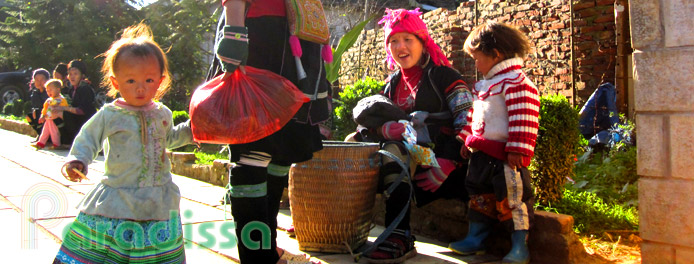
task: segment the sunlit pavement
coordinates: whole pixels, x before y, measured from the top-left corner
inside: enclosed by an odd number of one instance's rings
[[[0,232],[3,238],[0,242],[0,251],[6,260],[21,260],[21,263],[50,263],[58,250],[64,228],[73,221],[78,212],[75,208],[86,192],[87,193],[104,173],[103,155],[89,166],[88,180],[76,184],[64,179],[60,172],[67,150],[36,150],[30,146],[31,137],[0,129],[0,174],[3,178],[0,184]],[[224,189],[204,182],[182,176],[174,175],[174,181],[179,187],[183,197],[181,201],[181,211],[186,247],[187,263],[237,263],[238,257],[236,248],[231,246],[230,239],[236,239],[221,229],[229,226],[230,219],[225,220],[225,211],[219,200],[224,195]],[[445,244],[418,235],[416,245],[419,255],[404,263],[487,263],[498,260],[491,256],[479,256],[463,257],[452,254]],[[294,254],[307,254],[312,260],[327,263],[356,263],[350,254],[332,254],[312,252],[300,252],[297,240],[290,238],[284,231],[278,230],[278,246]],[[282,210],[278,217],[279,229],[285,229],[291,225],[289,210]],[[376,227],[371,232],[369,240],[373,241],[382,231],[383,227]],[[226,209],[227,219],[231,216]],[[363,258],[359,263],[367,263]]]

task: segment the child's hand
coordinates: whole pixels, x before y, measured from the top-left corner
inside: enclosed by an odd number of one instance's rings
[[[470,150],[464,144],[461,146],[460,153],[461,157],[464,159],[469,159],[470,155]]]
[[[44,117],[40,117],[38,121],[39,124],[43,124],[45,122],[45,118]]]
[[[513,152],[508,152],[507,159],[508,165],[513,169],[522,168],[523,166],[523,155],[519,153]]]
[[[87,179],[85,173],[86,175],[86,167],[82,162],[78,161],[73,161],[68,163],[67,162],[64,166],[65,168],[65,172],[63,172],[63,176],[67,179],[73,182],[80,182],[84,179]]]

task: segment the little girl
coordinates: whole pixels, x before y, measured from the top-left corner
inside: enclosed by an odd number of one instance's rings
[[[57,148],[61,146],[60,132],[56,123],[56,120],[62,120],[62,111],[56,111],[52,109],[55,107],[65,107],[69,105],[66,99],[60,93],[62,85],[61,81],[57,79],[48,80],[45,85],[47,94],[48,94],[49,98],[45,100],[38,123],[43,124],[43,127],[39,139],[34,145],[37,150],[44,148],[50,136],[54,148]]]
[[[512,250],[503,258],[503,263],[528,263],[529,255],[527,244],[528,231],[533,217],[533,204],[534,196],[527,167],[533,154],[538,130],[539,103],[538,90],[521,69],[529,48],[527,38],[518,30],[498,22],[488,22],[475,28],[465,41],[464,50],[474,58],[476,67],[485,79],[476,83],[472,92],[475,96],[472,109],[468,113],[467,124],[459,134],[457,138],[466,144],[461,150],[462,157],[470,157],[468,174],[465,185],[470,197],[468,216],[469,222],[469,231],[465,239],[448,245],[454,252],[465,255],[478,253],[484,250],[483,240],[489,235],[493,223],[500,221],[511,233]]]
[[[110,49],[103,54],[105,58],[102,69],[104,86],[110,86],[109,95],[115,95],[119,93],[121,97],[106,105],[84,124],[75,140],[64,167],[67,172],[66,178],[72,181],[81,181],[88,172],[87,166],[103,148],[105,159],[105,172],[94,189],[87,193],[78,206],[80,212],[66,234],[60,249],[53,263],[185,263],[184,243],[179,211],[180,195],[179,188],[172,182],[171,167],[165,148],[174,148],[193,143],[189,121],[173,127],[172,112],[164,105],[153,100],[160,99],[169,87],[170,77],[166,55],[153,40],[150,28],[142,23],[125,29],[122,37],[111,45]]]

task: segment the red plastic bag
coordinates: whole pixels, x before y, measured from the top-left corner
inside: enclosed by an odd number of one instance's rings
[[[240,144],[256,141],[272,134],[284,126],[294,115],[299,109],[303,103],[310,101],[293,83],[281,76],[269,71],[246,66],[245,74],[237,70],[225,79],[224,74],[220,75],[198,87],[193,94],[189,107],[193,137],[196,142],[218,144]]]

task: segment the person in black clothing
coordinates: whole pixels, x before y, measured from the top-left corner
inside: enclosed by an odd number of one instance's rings
[[[230,160],[237,165],[230,170],[230,189],[227,196],[232,206],[232,214],[237,226],[236,231],[237,237],[242,237],[241,231],[247,224],[262,223],[269,227],[271,244],[269,248],[252,249],[243,243],[237,243],[241,263],[287,263],[286,259],[280,259],[284,254],[283,249],[277,249],[277,217],[281,196],[288,183],[287,175],[291,164],[310,160],[315,152],[323,148],[318,124],[328,119],[330,115],[328,97],[330,86],[323,69],[320,44],[299,39],[299,46],[304,51],[300,59],[307,77],[307,82],[311,84],[304,93],[316,99],[304,104],[287,124],[274,134],[250,143],[229,145]],[[274,72],[286,78],[296,85],[299,84],[296,62],[290,48],[289,33],[284,0],[222,0],[225,10],[219,23],[215,42],[217,59],[213,60],[208,75],[208,80],[224,72],[228,74],[245,65]],[[260,241],[260,232],[253,232],[250,237],[255,241]]]
[[[87,67],[81,60],[72,60],[68,65],[68,79],[69,83],[67,91],[64,95],[70,102],[70,106],[54,110],[63,110],[63,117],[64,125],[60,130],[62,144],[71,144],[84,123],[97,111],[94,105],[94,92],[92,87],[86,77]]]
[[[350,135],[347,140],[380,142],[382,148],[405,162],[413,163],[407,169],[412,177],[401,176],[405,166],[390,157],[383,157],[383,164],[380,168],[379,188],[390,191],[386,200],[385,225],[396,228],[390,233],[382,234],[384,241],[376,246],[373,251],[364,253],[368,263],[400,263],[417,255],[410,225],[410,203],[420,207],[438,199],[456,199],[465,202],[469,199],[464,187],[468,162],[459,155],[462,144],[455,139],[456,134],[464,127],[468,110],[472,105],[473,97],[462,77],[451,65],[446,56],[432,38],[418,10],[386,9],[386,14],[381,21],[384,31],[387,67],[396,71],[387,78],[383,93],[372,98],[380,98],[389,108],[381,111],[365,110],[366,115],[355,114],[355,119],[359,125],[357,133]],[[405,131],[417,130],[416,143],[409,146],[403,145]],[[422,155],[422,149],[414,151],[416,146],[428,149],[433,156]],[[383,119],[386,110],[390,114],[403,113],[399,116],[388,116]]]
[[[27,120],[32,128],[40,135],[42,130],[43,125],[38,122],[41,112],[44,103],[48,97],[45,86],[46,81],[51,77],[49,73],[46,69],[40,68],[33,72],[31,81],[30,86],[29,98],[31,103],[31,112],[26,116]]]

